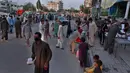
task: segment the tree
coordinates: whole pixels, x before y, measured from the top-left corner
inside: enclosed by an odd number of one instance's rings
[[[53,9],[48,10],[51,12],[57,12]]]
[[[84,5],[80,5],[80,9],[83,13],[84,9]]]
[[[90,11],[88,7],[87,9],[86,6],[83,11],[85,14],[89,14]]]
[[[36,4],[38,10],[42,10],[43,9],[41,4],[40,0],[38,0]]]
[[[24,5],[23,4],[23,9],[26,11],[30,10],[35,11],[36,11],[36,7],[31,3],[30,2],[28,3]]]

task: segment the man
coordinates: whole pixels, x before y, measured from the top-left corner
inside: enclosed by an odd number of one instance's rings
[[[129,24],[127,20],[128,19],[124,19],[124,21],[120,24],[124,24],[124,31],[125,33],[128,32],[128,31],[130,27],[129,28]]]
[[[71,17],[72,16],[68,15],[68,25],[67,32],[67,36],[66,37],[68,38],[72,32],[71,27]]]
[[[17,20],[15,24],[16,37],[16,38],[20,38],[18,37],[22,38],[21,32],[21,28],[22,22],[21,23],[20,18],[17,18]]]
[[[10,29],[10,33],[13,33],[13,27],[15,23],[14,18],[13,20],[13,16],[11,16],[8,21],[9,21]]]
[[[90,19],[89,17],[89,37],[88,41],[90,46],[93,47],[94,46],[95,38],[95,33],[97,32],[97,28],[96,24],[91,17]]]
[[[41,38],[42,36],[40,32],[36,32],[34,36],[34,39],[35,41],[32,46],[32,59],[36,61],[34,62],[35,64],[35,72],[33,73],[49,73],[49,63],[52,57],[52,52],[48,44],[42,41]]]
[[[58,20],[59,26],[58,34],[58,38],[57,42],[58,40],[56,47],[57,48],[62,48],[60,49],[64,50],[63,45],[63,26],[61,22],[59,21]]]
[[[111,54],[113,53],[114,44],[115,42],[114,41],[117,34],[118,33],[123,34],[121,33],[120,32],[120,27],[119,29],[120,22],[117,22],[116,20],[112,22],[114,23],[113,24],[109,30],[107,38],[105,43],[104,50],[107,51],[108,49],[110,55]]]
[[[103,20],[99,30],[99,35],[100,41],[100,45],[103,45],[105,40],[105,33],[108,29],[107,25],[108,23],[106,19],[104,20]]]
[[[46,18],[45,22],[44,26],[45,24],[44,33],[44,41],[46,41],[47,43],[48,39],[48,35],[51,39],[51,36],[49,30],[49,22]]]
[[[8,35],[9,25],[5,17],[4,17],[2,22],[1,23],[2,36],[1,40],[2,38],[2,41],[6,40],[7,42],[8,38]]]

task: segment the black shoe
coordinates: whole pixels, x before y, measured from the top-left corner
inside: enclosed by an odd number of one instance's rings
[[[64,50],[64,48],[60,48],[63,50]]]
[[[61,48],[58,46],[56,46],[56,48]]]
[[[114,53],[113,52],[109,52],[110,55]]]

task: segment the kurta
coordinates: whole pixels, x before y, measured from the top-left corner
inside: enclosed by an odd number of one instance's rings
[[[49,68],[46,70],[44,68],[45,63],[47,63],[49,67],[49,62],[50,62],[52,56],[52,52],[48,44],[42,41],[40,41],[40,44],[38,44],[35,42],[33,43],[32,48],[32,59],[34,60],[35,58],[35,63],[34,61],[35,67],[35,73],[49,73]]]
[[[59,25],[57,22],[55,22],[54,27],[54,32],[55,36],[57,36]]]
[[[45,25],[40,22],[39,27],[39,31],[42,35],[42,36],[41,40],[44,41],[44,35],[45,29]]]
[[[116,36],[118,32],[120,32],[119,26],[117,24],[113,24],[115,25],[112,25],[108,33],[107,39],[106,39],[104,48],[105,50],[109,49],[109,53],[113,53],[114,41]]]
[[[89,51],[88,44],[83,42],[79,45],[79,58],[81,67],[89,67],[89,63],[88,54],[88,49]]]
[[[3,20],[1,23],[1,27],[2,35],[2,39],[6,38],[4,39],[7,40],[8,40],[8,35],[9,25],[7,21],[8,20]]]
[[[96,30],[97,32],[97,27],[95,23],[96,22],[91,22],[93,23],[89,23],[89,45],[94,46],[95,36]]]
[[[58,34],[58,40],[56,41],[58,41],[56,46],[62,48],[63,48],[63,26],[61,25],[59,25]]]
[[[26,39],[30,39],[31,37],[32,32],[31,23],[27,22],[23,27],[23,34],[25,38]]]
[[[21,35],[21,28],[22,22],[19,20],[17,20],[15,24],[16,37],[21,36],[19,37],[23,37]]]

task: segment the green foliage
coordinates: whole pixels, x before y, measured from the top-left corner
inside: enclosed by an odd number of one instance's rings
[[[31,10],[32,11],[36,11],[36,7],[31,3],[30,2],[28,3],[24,5],[23,4],[23,9],[26,11]]]
[[[53,9],[50,9],[49,12],[57,12]]]
[[[86,14],[89,14],[90,11],[89,8],[84,8],[83,12]]]
[[[80,5],[80,9],[83,13],[84,9],[84,5]]]
[[[41,9],[42,10],[43,9],[41,4],[40,0],[38,0],[36,4],[38,10]]]

